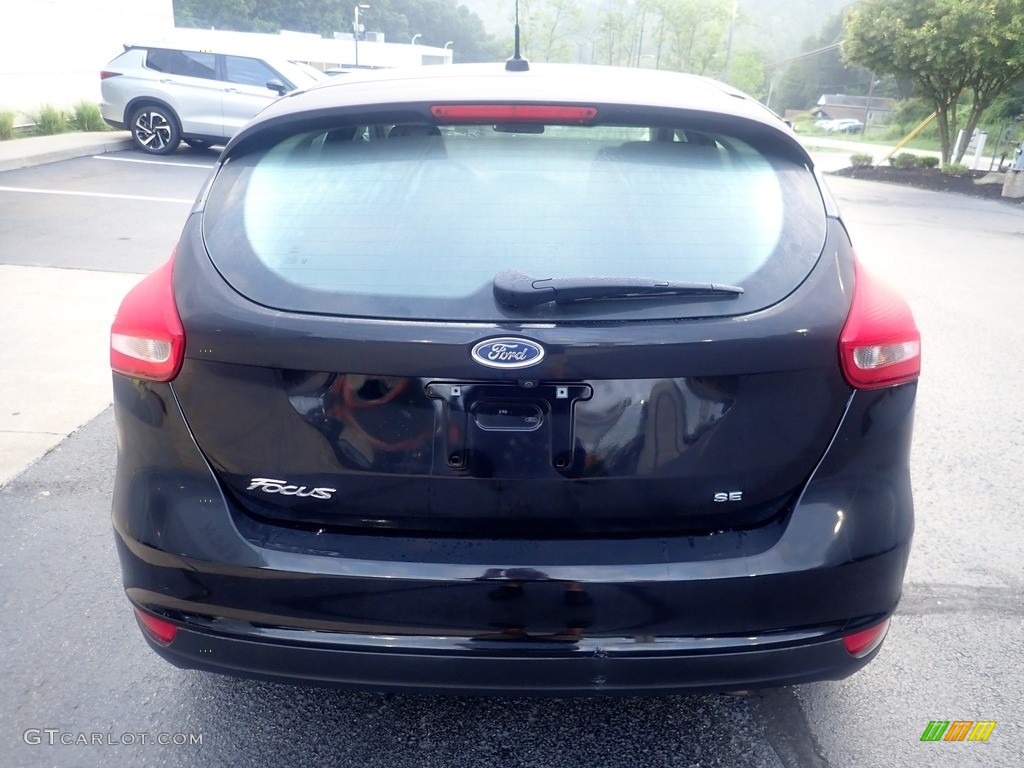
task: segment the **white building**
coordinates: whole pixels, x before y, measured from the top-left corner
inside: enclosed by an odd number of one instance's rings
[[[98,100],[99,82],[98,73],[102,66],[122,50],[121,42],[128,37],[156,35],[173,28],[172,0],[0,0],[0,109],[29,113],[46,103],[65,108],[83,99]]]
[[[368,32],[357,43],[351,33],[336,33],[333,39],[323,38],[318,35],[284,30],[275,35],[214,30],[174,28],[158,39],[203,50],[224,50],[238,53],[249,52],[253,55],[262,55],[309,63],[321,70],[336,68],[375,68],[445,64],[452,64],[452,50],[405,43],[385,43],[383,33]]]
[[[277,36],[207,30],[175,29],[171,0],[0,0],[0,109],[17,112],[16,124],[26,123],[30,114],[46,103],[68,110],[81,100],[99,101],[99,71],[122,50],[125,43],[162,41],[198,45],[205,49],[227,47],[309,62],[320,68],[349,67],[356,64],[357,44],[351,34],[338,35],[336,39],[325,39],[313,34],[283,32]],[[367,39],[358,41],[358,62],[359,66],[388,67],[427,64],[451,64],[452,50],[383,41],[383,35],[367,32]]]

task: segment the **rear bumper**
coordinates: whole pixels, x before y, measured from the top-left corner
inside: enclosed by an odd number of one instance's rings
[[[181,558],[116,537],[130,602],[178,626],[176,638],[165,646],[143,632],[153,649],[176,666],[281,682],[444,693],[562,695],[722,691],[841,679],[857,671],[875,655],[855,659],[843,648],[842,636],[874,625],[891,615],[898,603],[908,547],[902,546],[855,563],[755,575],[756,562],[768,563],[773,551],[721,561],[612,564],[582,563],[513,568],[461,561],[412,563],[275,552],[264,568],[241,568]],[[631,560],[655,542],[633,541],[618,553]],[[749,575],[715,576],[745,567]],[[580,553],[564,541],[570,562]],[[453,552],[461,543],[447,542]]]
[[[202,631],[189,627],[180,629],[170,647],[162,645],[143,633],[153,650],[176,666],[269,681],[385,691],[479,695],[648,695],[722,691],[779,686],[846,677],[868,663],[878,650],[858,660],[847,653],[840,639],[809,642],[798,633],[789,638],[759,645],[737,639],[734,645],[698,651],[694,640],[576,639],[506,642],[449,638],[409,638],[338,634],[289,641],[255,634],[246,637]]]
[[[115,376],[120,451],[112,518],[126,593],[133,604],[178,626],[177,637],[166,646],[145,635],[156,652],[178,666],[277,681],[395,690],[472,693],[563,694],[659,693],[745,689],[844,678],[870,661],[876,651],[858,660],[845,651],[841,638],[891,617],[899,601],[913,530],[908,461],[914,385],[853,400],[839,432],[796,505],[781,518],[754,529],[693,536],[567,540],[495,540],[305,532],[257,522],[232,505],[192,441],[165,387],[136,386]]]

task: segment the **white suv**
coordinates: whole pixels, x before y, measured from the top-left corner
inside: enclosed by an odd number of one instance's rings
[[[167,154],[174,151],[182,140],[194,147],[205,147],[226,142],[251,118],[270,102],[287,92],[312,85],[324,76],[311,67],[294,62],[170,46],[165,44],[152,46],[130,45],[101,72],[101,110],[104,120],[114,128],[130,130],[135,146],[150,154]]]

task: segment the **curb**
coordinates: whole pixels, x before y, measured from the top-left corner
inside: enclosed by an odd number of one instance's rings
[[[0,172],[12,170],[98,154],[125,150],[131,147],[130,133],[123,131],[112,132],[74,133],[6,140],[0,143]]]

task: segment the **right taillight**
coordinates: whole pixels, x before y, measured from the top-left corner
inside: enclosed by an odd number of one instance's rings
[[[100,79],[103,80],[123,75],[122,73],[113,71],[104,70],[100,72]]]
[[[848,653],[856,658],[863,658],[876,649],[883,641],[890,625],[890,618],[885,621],[863,630],[847,635],[843,639],[843,643]]]
[[[121,304],[111,328],[110,343],[110,361],[113,371],[130,377],[165,382],[173,380],[180,370],[184,356],[185,340],[183,328],[174,299],[172,278],[173,256],[171,260],[145,278],[126,295]]]
[[[840,357],[843,374],[850,385],[858,389],[872,389],[886,387],[913,381],[919,377],[921,365],[921,347],[920,334],[909,307],[902,297],[891,288],[878,280],[857,264],[853,299],[848,317],[840,338]]]

